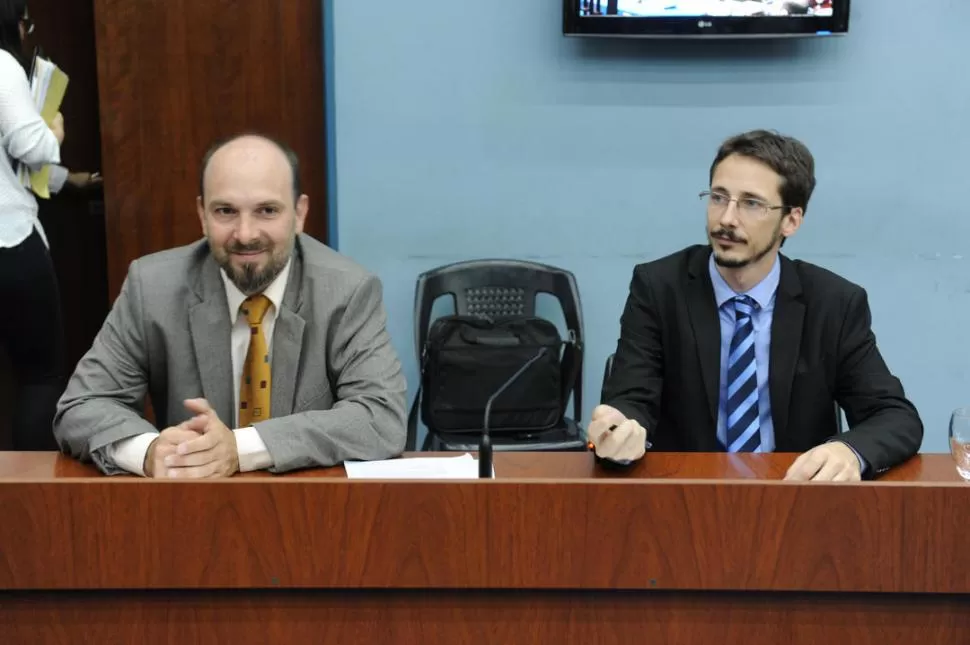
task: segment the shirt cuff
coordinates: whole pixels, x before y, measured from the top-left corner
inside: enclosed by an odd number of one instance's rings
[[[68,177],[69,173],[68,169],[63,166],[54,164],[49,166],[49,178],[48,185],[50,192],[55,194],[61,191]]]
[[[236,441],[240,473],[266,469],[273,465],[273,460],[255,427],[251,426],[233,430]]]
[[[105,458],[114,465],[127,471],[140,476],[144,476],[144,462],[151,443],[158,437],[158,433],[145,433],[121,440],[108,445],[104,449]]]

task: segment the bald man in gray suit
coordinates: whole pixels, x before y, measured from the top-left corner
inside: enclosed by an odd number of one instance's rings
[[[348,259],[302,233],[309,199],[300,192],[298,161],[286,145],[258,135],[242,135],[213,146],[203,161],[197,210],[206,240],[133,261],[121,292],[91,349],[80,361],[58,405],[53,431],[62,449],[80,460],[92,460],[106,475],[127,472],[151,477],[196,478],[231,476],[234,472],[264,469],[274,472],[337,464],[345,460],[375,460],[399,455],[405,444],[405,379],[388,335],[380,280]],[[260,322],[248,318],[248,310],[257,299],[267,304]],[[146,393],[150,396],[158,429],[142,417]],[[259,367],[254,347],[269,366]],[[265,397],[254,408],[251,397]],[[253,385],[249,375],[262,374]]]

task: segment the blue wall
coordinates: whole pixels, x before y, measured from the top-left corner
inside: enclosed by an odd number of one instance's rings
[[[923,415],[927,428],[923,451],[947,451],[947,420],[953,407],[970,404],[970,277],[968,164],[970,103],[970,48],[963,33],[970,22],[970,3],[955,0],[855,2],[848,37],[808,41],[664,42],[566,39],[561,34],[560,0],[523,0],[512,13],[507,2],[341,0],[330,7],[332,40],[328,63],[332,88],[335,227],[341,250],[378,273],[384,281],[392,336],[404,362],[412,396],[418,379],[412,339],[413,282],[421,271],[447,262],[478,257],[527,257],[573,270],[580,284],[588,341],[586,420],[598,394],[603,360],[615,348],[619,317],[634,264],[703,240],[704,212],[695,195],[706,186],[709,161],[723,137],[748,128],[771,127],[802,138],[816,154],[819,185],[803,227],[784,249],[789,254],[827,267],[868,288],[880,348]]]

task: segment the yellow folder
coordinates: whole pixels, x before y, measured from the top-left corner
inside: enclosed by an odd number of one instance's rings
[[[60,109],[68,84],[68,76],[54,64],[47,60],[38,58],[34,65],[34,77],[32,81],[32,92],[36,100],[43,96],[43,101],[39,108],[42,117],[49,126]],[[45,165],[41,169],[29,172],[30,188],[37,196],[46,199],[50,199],[49,185],[50,167]]]

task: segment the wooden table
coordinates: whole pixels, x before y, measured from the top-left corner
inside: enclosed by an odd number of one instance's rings
[[[888,643],[939,645],[970,642],[970,539],[960,531],[970,517],[970,487],[959,480],[949,455],[921,455],[875,481],[848,485],[780,482],[795,455],[653,454],[626,475],[598,469],[588,453],[495,454],[496,481],[406,482],[348,481],[341,468],[274,476],[262,473],[209,482],[149,481],[131,477],[102,477],[93,469],[52,453],[0,453],[0,644],[18,644],[375,643],[607,643],[881,645]]]

